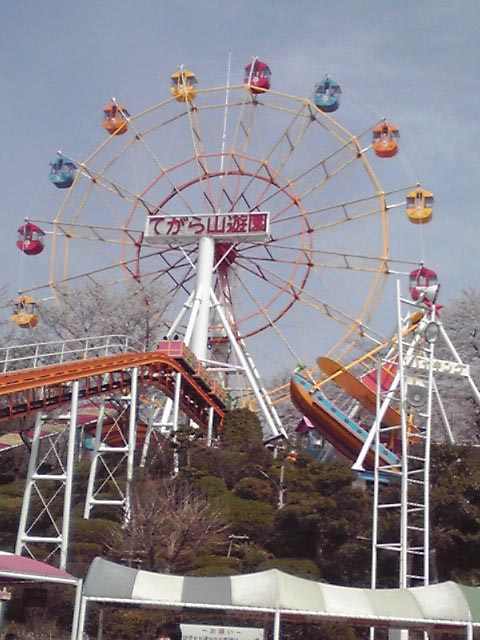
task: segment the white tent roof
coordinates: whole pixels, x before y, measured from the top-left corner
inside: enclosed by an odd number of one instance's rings
[[[96,557],[91,566],[85,582],[83,594],[86,599],[106,602],[147,604],[171,608],[198,608],[259,612],[278,612],[290,618],[327,618],[355,624],[385,624],[402,628],[415,626],[447,629],[467,625],[480,626],[480,589],[449,582],[408,589],[369,589],[342,587],[303,579],[275,570],[237,576],[210,578],[166,575],[126,567]]]

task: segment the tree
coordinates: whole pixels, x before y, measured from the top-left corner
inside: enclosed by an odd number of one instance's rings
[[[296,464],[290,470],[287,478],[288,496],[287,505],[276,513],[275,532],[270,548],[277,558],[282,557],[310,558],[316,562],[322,578],[335,584],[366,584],[369,566],[369,549],[365,542],[370,533],[371,506],[368,494],[353,485],[355,475],[344,462],[318,463],[301,454]]]
[[[140,349],[147,350],[153,349],[166,330],[167,326],[165,314],[168,307],[168,302],[162,287],[157,284],[145,285],[132,281],[126,287],[114,289],[92,285],[80,288],[60,301],[58,305],[40,304],[41,323],[36,328],[54,339],[62,340],[91,337],[97,335],[124,334],[136,341]]]
[[[202,494],[185,481],[172,479],[162,480],[147,479],[145,482],[136,482],[131,495],[131,513],[127,526],[120,532],[114,532],[109,547],[111,554],[132,561],[141,561],[143,569],[168,573],[174,570],[180,572],[184,571],[189,567],[196,552],[201,546],[213,548],[220,543],[225,543],[225,536],[227,529],[224,515],[218,507],[214,507]]]
[[[27,331],[18,328],[9,322],[0,323],[0,331],[3,344],[8,345],[37,343],[47,341],[80,339],[89,337],[116,334],[127,335],[137,342],[140,350],[153,349],[157,341],[164,335],[168,325],[166,314],[169,303],[162,286],[157,283],[143,284],[132,280],[125,287],[110,287],[93,284],[80,287],[59,299],[58,304],[51,302],[39,302],[40,321],[36,327]]]
[[[451,341],[463,362],[470,365],[470,373],[476,385],[480,388],[480,290],[474,289],[465,289],[459,298],[449,301],[445,307],[440,313],[440,319]],[[465,378],[457,376],[449,376],[440,379],[438,383],[442,399],[456,442],[470,443],[479,441],[480,436],[480,405],[474,396]],[[451,353],[440,339],[435,350],[435,357],[440,358],[452,359]]]
[[[437,568],[440,580],[453,579],[476,585],[480,584],[480,452],[476,446],[436,445],[433,449],[431,476],[432,489],[431,498],[432,546],[436,551]]]

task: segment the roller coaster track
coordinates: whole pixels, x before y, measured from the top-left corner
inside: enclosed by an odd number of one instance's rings
[[[71,402],[73,390],[71,382],[78,380],[80,384],[79,398],[87,399],[129,388],[134,369],[140,385],[159,388],[168,398],[173,398],[178,375],[181,374],[180,410],[204,429],[208,428],[209,409],[213,409],[215,429],[221,429],[227,404],[227,393],[182,343],[173,343],[164,342],[162,351],[139,353],[125,353],[67,362],[0,374],[0,432],[18,431],[18,425],[9,428],[8,420],[40,411],[49,411]]]

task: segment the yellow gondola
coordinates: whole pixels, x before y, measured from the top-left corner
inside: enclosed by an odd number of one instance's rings
[[[17,326],[27,329],[33,328],[39,323],[38,307],[37,303],[30,297],[23,295],[14,300],[13,313],[10,318]]]
[[[185,69],[181,69],[171,75],[172,86],[171,86],[170,91],[173,96],[179,102],[192,101],[196,96],[196,87],[197,81],[193,72]]]
[[[434,201],[433,194],[425,189],[417,188],[416,190],[409,193],[406,200],[406,212],[410,221],[415,224],[423,224],[427,223],[431,220],[433,213],[433,205]]]

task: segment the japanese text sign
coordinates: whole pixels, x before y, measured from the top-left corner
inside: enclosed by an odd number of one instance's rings
[[[246,213],[226,213],[172,216],[161,215],[148,217],[145,228],[145,243],[150,244],[184,244],[194,242],[205,236],[220,240],[225,240],[234,242],[245,241],[263,241],[269,238],[269,214],[265,212],[248,212]]]

